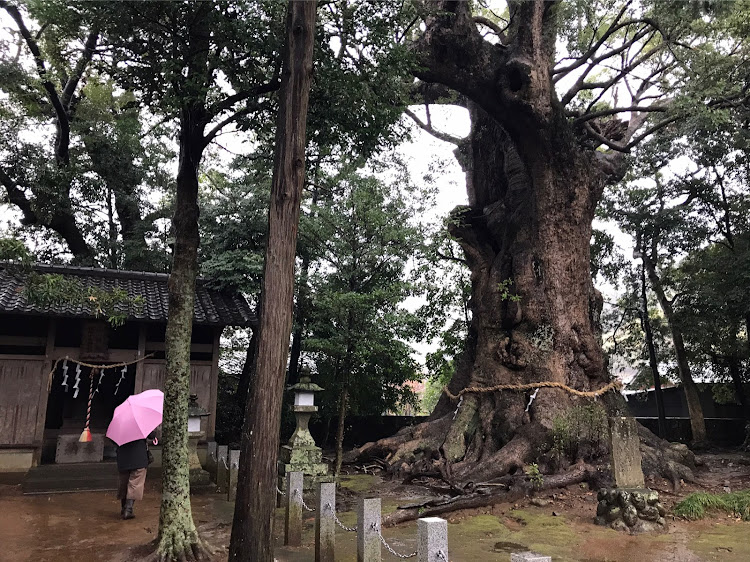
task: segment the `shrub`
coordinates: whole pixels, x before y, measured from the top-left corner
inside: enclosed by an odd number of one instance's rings
[[[744,490],[735,492],[719,494],[715,494],[703,492],[692,493],[675,506],[674,510],[674,514],[692,520],[702,519],[710,512],[722,512],[730,514],[740,518],[745,521],[750,521],[750,490]]]
[[[553,426],[551,434],[552,443],[551,450],[558,456],[574,462],[579,458],[589,459],[600,455],[607,451],[608,444],[607,416],[604,408],[596,404],[588,404],[571,408],[563,414],[553,419]]]

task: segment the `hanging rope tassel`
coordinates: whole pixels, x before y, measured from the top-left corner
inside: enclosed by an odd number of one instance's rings
[[[87,408],[86,424],[83,430],[79,439],[79,442],[91,442],[93,439],[90,430],[90,426],[91,410],[94,391],[94,376],[99,370],[95,368],[91,370],[90,377],[90,383],[89,396]]]

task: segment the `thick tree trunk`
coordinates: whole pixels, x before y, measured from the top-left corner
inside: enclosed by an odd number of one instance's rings
[[[666,420],[664,402],[659,371],[658,361],[654,344],[649,315],[646,282],[645,265],[642,264],[640,270],[640,307],[641,323],[644,333],[648,351],[649,358],[649,362],[653,377],[658,416],[658,435],[663,439],[667,439],[666,430]]]
[[[258,343],[258,327],[253,325],[251,335],[246,352],[246,356],[240,376],[237,391],[238,404],[246,404],[249,391],[251,387],[254,376],[254,371],[256,367],[256,363]]]
[[[523,160],[505,131],[481,109],[471,104],[471,147],[464,157],[470,206],[454,211],[450,229],[463,248],[472,279],[471,322],[466,349],[447,388],[454,394],[465,388],[544,381],[558,382],[580,390],[595,390],[609,382],[600,343],[599,314],[602,300],[592,284],[589,266],[589,245],[593,213],[604,183],[583,154],[571,147],[571,139],[555,138],[526,151]],[[443,462],[451,479],[479,482],[519,469],[537,454],[556,418],[583,400],[560,389],[542,388],[529,408],[529,392],[468,393],[457,403],[442,395],[427,426],[411,439],[390,448],[387,460],[393,468],[408,472],[434,470],[434,464]]]
[[[229,558],[234,561],[272,562],[273,558],[273,527],[281,408],[285,370],[287,361],[292,318],[295,255],[301,197],[304,181],[306,123],[312,72],[312,61],[317,1],[301,2],[289,1],[287,10],[286,37],[277,127],[273,177],[269,210],[269,228],[261,299],[257,367],[247,406],[241,446],[241,460]]]
[[[685,393],[690,419],[692,434],[692,442],[696,445],[704,445],[707,440],[705,422],[697,386],[692,377],[682,332],[676,320],[671,301],[667,297],[654,264],[650,257],[644,253],[643,260],[652,287],[670,328],[680,379]]]
[[[299,380],[300,360],[305,327],[309,310],[309,294],[308,279],[310,264],[310,251],[305,251],[302,256],[302,260],[299,283],[297,294],[297,300],[294,317],[296,323],[292,338],[287,381],[290,385],[296,384]],[[318,190],[317,186],[313,186],[313,191],[311,205],[310,218],[313,218],[318,201]],[[315,181],[317,181],[317,174],[319,167],[319,161],[315,168],[313,176]]]
[[[466,171],[469,206],[455,210],[449,228],[464,250],[472,281],[471,318],[466,347],[448,387],[452,394],[465,393],[457,403],[444,393],[428,421],[353,452],[346,460],[383,455],[392,470],[404,473],[441,473],[449,482],[483,482],[521,469],[549,446],[550,428],[573,407],[591,402],[561,388],[540,388],[532,403],[529,392],[488,390],[497,384],[557,383],[579,391],[596,391],[610,383],[602,350],[599,317],[603,300],[592,284],[589,259],[592,218],[606,184],[621,179],[625,169],[622,154],[597,149],[557,100],[552,74],[557,28],[558,4],[539,0],[509,3],[510,23],[498,45],[485,40],[477,28],[469,2],[435,0],[420,38],[412,48],[420,63],[413,73],[420,80],[453,88],[467,99],[472,122],[469,144],[460,148],[459,161]],[[620,413],[624,402],[613,392],[601,397],[610,413]],[[656,454],[654,465],[666,466]],[[635,132],[625,125],[625,135]]]
[[[169,310],[165,341],[166,367],[162,449],[163,458],[162,495],[157,553],[160,559],[167,561],[200,558],[203,554],[203,548],[192,517],[190,493],[187,421],[190,369],[190,347],[194,312],[195,284],[198,269],[197,254],[199,241],[198,218],[198,169],[203,149],[203,131],[205,116],[200,108],[183,108],[180,119],[180,155],[173,226],[175,237],[174,258],[169,280]]]

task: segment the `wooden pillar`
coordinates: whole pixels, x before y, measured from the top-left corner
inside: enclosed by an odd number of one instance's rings
[[[56,322],[54,318],[49,318],[45,350],[45,359],[41,364],[41,371],[40,375],[43,379],[40,386],[36,425],[34,436],[34,443],[35,447],[33,463],[35,466],[39,464],[44,440],[44,434],[47,404],[50,390],[50,383],[49,378],[50,372],[54,363],[54,354],[56,331]]]
[[[207,406],[211,414],[208,418],[206,432],[208,441],[213,440],[215,435],[216,417],[218,408],[217,407],[219,364],[220,340],[223,328],[217,328],[214,335],[212,350],[212,361],[210,379],[210,404]]]
[[[145,365],[143,360],[135,365],[135,380],[134,393],[136,394],[143,391],[143,382]],[[145,323],[141,323],[139,327],[139,334],[138,349],[136,359],[140,359],[145,356],[146,343],[147,327]]]

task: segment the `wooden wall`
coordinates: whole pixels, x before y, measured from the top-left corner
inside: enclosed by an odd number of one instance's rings
[[[46,396],[46,388],[47,376],[43,371],[45,356],[16,359],[0,356],[0,445],[13,445],[30,446],[35,444],[35,435],[37,428],[37,423],[40,412],[44,407],[40,403],[41,398]],[[44,417],[44,410],[40,413]]]
[[[212,400],[212,366],[210,362],[195,362],[191,363],[190,376],[190,392],[197,395],[198,404],[211,412],[212,417],[215,417],[216,405]],[[136,393],[150,389],[158,389],[163,390],[166,371],[165,361],[146,361],[143,368],[143,375],[140,388],[136,382]],[[207,431],[209,440],[214,436],[209,425],[210,420],[203,419],[202,430]]]
[[[80,355],[80,347],[55,346],[55,326],[61,321],[45,319],[44,323],[36,327],[34,334],[19,336],[0,334],[0,343],[9,346],[33,346],[34,354],[12,355],[13,351],[0,352],[0,448],[36,448],[40,453],[43,440],[48,392],[47,385],[49,372],[55,359],[66,357],[77,359]],[[202,354],[201,360],[192,360],[190,378],[191,392],[198,394],[198,403],[211,412],[211,416],[204,419],[202,426],[209,440],[213,438],[215,427],[220,329],[215,329],[212,343],[192,343],[192,353]],[[150,388],[163,388],[166,362],[162,359],[148,359],[136,366],[135,393]],[[147,345],[150,349],[163,348],[163,342],[149,344],[146,340],[146,325],[140,324],[137,349],[108,349],[108,362],[131,361],[145,355]],[[3,315],[0,319],[9,326],[15,317]],[[36,332],[49,329],[45,338]],[[35,463],[40,459],[37,453]]]

